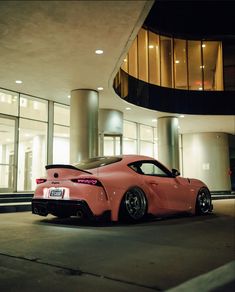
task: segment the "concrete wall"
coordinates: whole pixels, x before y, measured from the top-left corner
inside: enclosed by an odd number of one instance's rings
[[[203,180],[208,186],[211,191],[231,191],[231,183],[229,173],[229,155],[228,134],[224,133],[196,133],[192,134],[184,134],[182,137],[182,143],[183,151],[182,155],[183,175],[187,177],[197,178]]]

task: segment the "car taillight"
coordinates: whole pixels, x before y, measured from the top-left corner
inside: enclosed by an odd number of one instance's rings
[[[48,180],[41,178],[37,179],[36,180],[36,184],[40,184],[46,182]]]
[[[77,183],[92,185],[97,186],[102,186],[101,182],[99,180],[90,178],[78,178],[74,179],[71,179],[72,182]]]

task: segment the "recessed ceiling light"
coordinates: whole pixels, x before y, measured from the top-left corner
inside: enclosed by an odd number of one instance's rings
[[[175,60],[176,65],[177,64],[181,62],[179,60]]]
[[[184,118],[185,117],[182,113],[182,115],[180,115],[180,118]]]
[[[204,44],[202,44],[202,47],[205,48],[207,46]]]
[[[131,110],[131,108],[130,107],[126,107],[126,110]]]
[[[201,87],[199,87],[199,90],[203,90],[203,88]]]
[[[98,87],[97,90],[102,91],[103,89],[103,87]]]
[[[20,80],[16,80],[15,83],[20,84],[24,83]]]
[[[154,48],[154,45],[149,45],[150,50],[151,49]]]
[[[103,50],[99,49],[98,48],[95,52],[95,53],[101,55],[99,54],[103,54]]]
[[[157,119],[152,119],[152,122],[157,122]]]
[[[205,68],[205,66],[203,65],[201,65],[200,68]]]
[[[127,58],[126,59],[125,57],[124,62],[127,62]]]
[[[69,94],[68,96],[69,100],[71,97]]]

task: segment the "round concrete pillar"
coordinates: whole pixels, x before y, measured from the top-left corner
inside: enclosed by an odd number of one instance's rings
[[[121,111],[110,109],[100,109],[99,112],[99,132],[101,133],[113,135],[122,135],[123,133],[123,114]]]
[[[92,157],[98,156],[98,106],[99,102],[98,96],[98,92],[93,90],[85,89],[79,89],[71,91],[70,117],[70,159],[71,163],[72,163]]]
[[[157,129],[158,137],[158,157],[160,162],[161,162],[170,169],[175,168],[175,169],[179,169],[179,145],[178,124],[178,118],[174,117],[163,117],[158,119]]]

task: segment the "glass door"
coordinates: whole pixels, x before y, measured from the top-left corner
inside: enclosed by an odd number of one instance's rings
[[[100,155],[103,156],[101,155],[109,156],[118,155],[122,154],[122,135],[109,135],[105,134],[100,136]]]
[[[15,140],[16,138],[16,126],[17,120],[14,118],[7,118],[0,114],[0,193],[9,192],[13,192],[16,188],[16,150],[15,152],[16,146]]]

